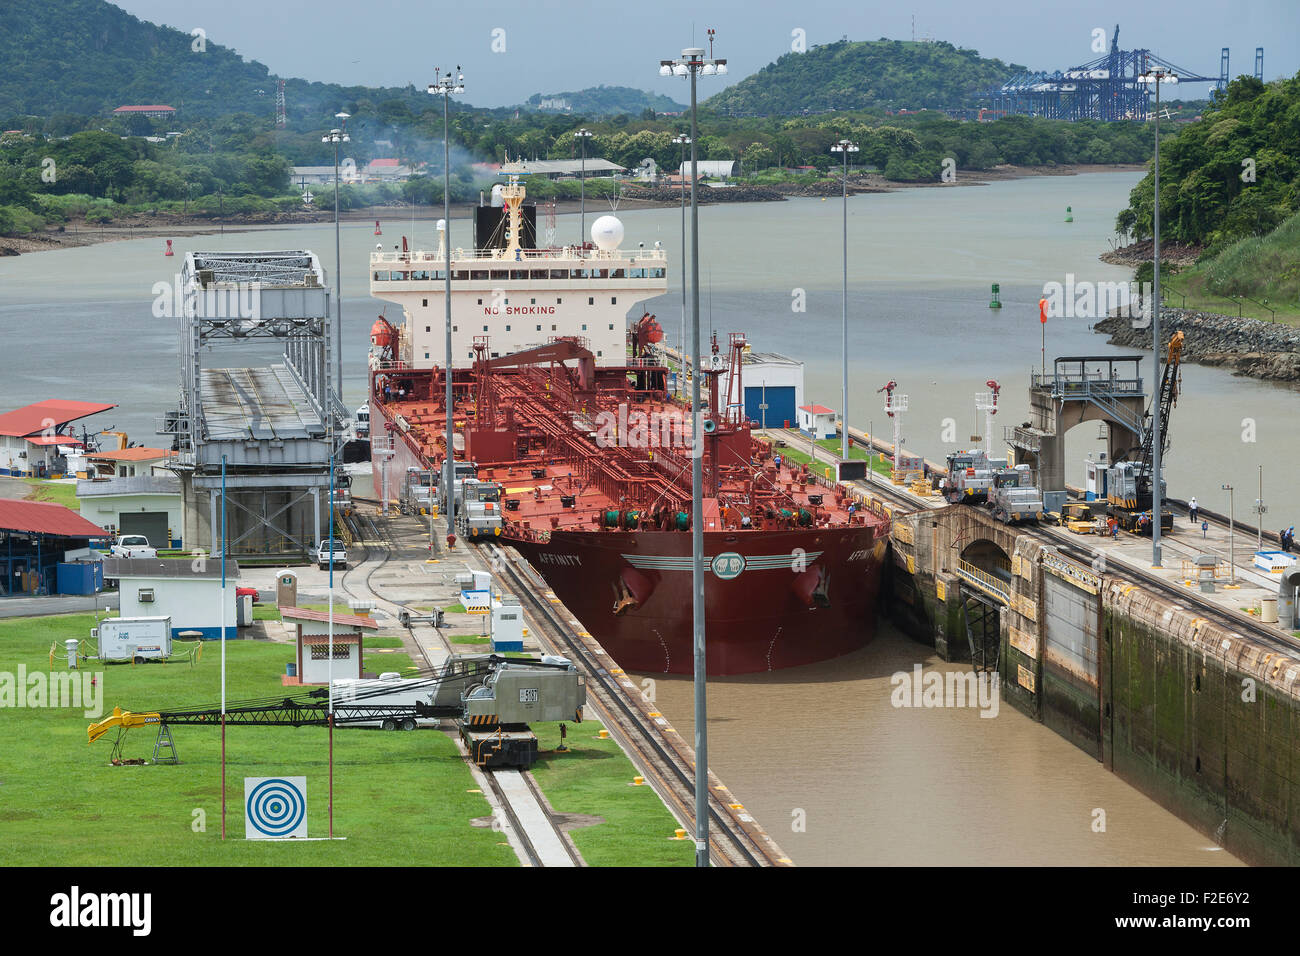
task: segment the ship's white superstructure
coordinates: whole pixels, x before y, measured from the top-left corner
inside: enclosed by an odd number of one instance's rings
[[[602,366],[626,363],[627,317],[637,303],[667,291],[667,253],[657,245],[622,249],[623,227],[614,216],[600,216],[592,225],[592,244],[555,248],[529,248],[522,240],[524,187],[514,180],[493,192],[504,204],[499,243],[489,248],[453,248],[451,252],[452,326],[453,364],[459,368],[473,363],[475,339],[487,338],[491,357],[543,345],[561,335],[584,338]],[[438,251],[375,251],[371,256],[371,295],[401,305],[405,314],[397,354],[414,369],[441,366],[445,361],[445,305],[446,253],[441,222]]]

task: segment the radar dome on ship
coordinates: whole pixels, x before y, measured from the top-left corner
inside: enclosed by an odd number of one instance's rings
[[[503,185],[498,183],[493,185],[491,193],[491,206],[496,207],[504,207]]]
[[[598,248],[604,251],[611,251],[618,248],[624,237],[625,232],[623,224],[617,217],[610,215],[603,215],[594,222],[591,228],[591,239]]]
[[[441,218],[437,220],[436,227],[437,231],[441,232],[445,231],[446,227],[446,220]]]

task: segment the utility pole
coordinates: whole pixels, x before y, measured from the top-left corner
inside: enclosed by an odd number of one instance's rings
[[[585,228],[585,162],[586,144],[593,134],[584,127],[573,133],[574,138],[578,138],[581,145],[580,205],[580,245],[584,246],[588,240]]]
[[[1222,484],[1221,489],[1229,492],[1230,502],[1230,556],[1229,560],[1230,566],[1230,583],[1235,586],[1235,512],[1233,496],[1234,487],[1229,484]]]
[[[692,337],[693,366],[691,406],[692,414],[692,510],[691,514],[694,671],[695,827],[696,867],[709,867],[708,833],[709,793],[708,777],[705,631],[703,525],[703,428],[700,386],[703,361],[700,332],[698,212],[697,184],[698,176],[698,133],[697,76],[726,74],[726,60],[706,58],[703,48],[685,48],[678,60],[661,60],[659,75],[690,77],[691,137],[691,259]]]
[[[847,289],[848,262],[847,253],[847,174],[849,154],[859,151],[859,147],[847,139],[843,139],[831,147],[832,152],[841,152],[843,159],[843,274],[842,297],[842,388],[841,411],[841,457],[845,462],[849,461],[847,412],[848,406],[848,334]]]
[[[445,74],[435,70],[435,83],[428,86],[428,92],[433,95],[442,94],[444,99],[444,260],[445,340],[446,351],[445,366],[445,407],[446,417],[444,473],[444,501],[447,512],[447,534],[449,543],[455,539],[454,469],[453,358],[451,299],[451,252],[449,198],[449,95],[464,92],[463,75],[458,64],[454,80],[450,71]]]

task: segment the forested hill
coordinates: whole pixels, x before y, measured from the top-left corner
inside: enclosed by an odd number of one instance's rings
[[[1161,145],[1161,239],[1220,248],[1243,237],[1264,235],[1300,209],[1300,74],[1290,78],[1267,83],[1245,76],[1233,81],[1197,121],[1184,127]],[[1131,191],[1130,204],[1118,217],[1117,229],[1146,239],[1152,233],[1154,182],[1150,174]]]
[[[0,119],[24,115],[51,116],[58,114],[103,115],[124,104],[165,104],[183,111],[184,118],[208,118],[242,112],[274,116],[275,79],[263,63],[244,60],[238,53],[207,38],[143,21],[102,0],[1,0],[0,17]],[[378,90],[287,80],[290,119],[333,113],[339,104],[363,97],[409,99],[409,105],[422,104],[428,95],[413,88]]]
[[[974,50],[956,48],[951,43],[880,40],[863,42],[840,41],[816,46],[803,53],[790,52],[732,87],[709,98],[706,105],[713,110],[764,115],[798,113],[804,111],[843,110],[877,107],[890,109],[955,108],[974,105],[976,90],[998,85],[1025,67],[979,56]]]

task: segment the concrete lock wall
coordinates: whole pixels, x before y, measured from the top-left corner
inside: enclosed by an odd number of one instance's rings
[[[1300,660],[1275,653],[1121,581],[1108,584],[1104,601],[1106,701],[1102,730],[1105,762],[1114,772],[1219,841],[1228,850],[1255,864],[1292,864],[1300,862],[1300,711]]]
[[[1250,863],[1300,863],[1300,657],[1283,656],[1119,578],[1099,574],[1023,533],[1013,538],[1007,606],[1001,610],[999,667],[1002,699],[1103,762],[1107,768]],[[998,543],[999,526],[982,531],[980,521],[993,522],[972,509],[960,507],[894,517],[886,608],[902,629],[949,661],[970,660],[961,607],[970,585],[950,568],[961,550],[982,539]]]

